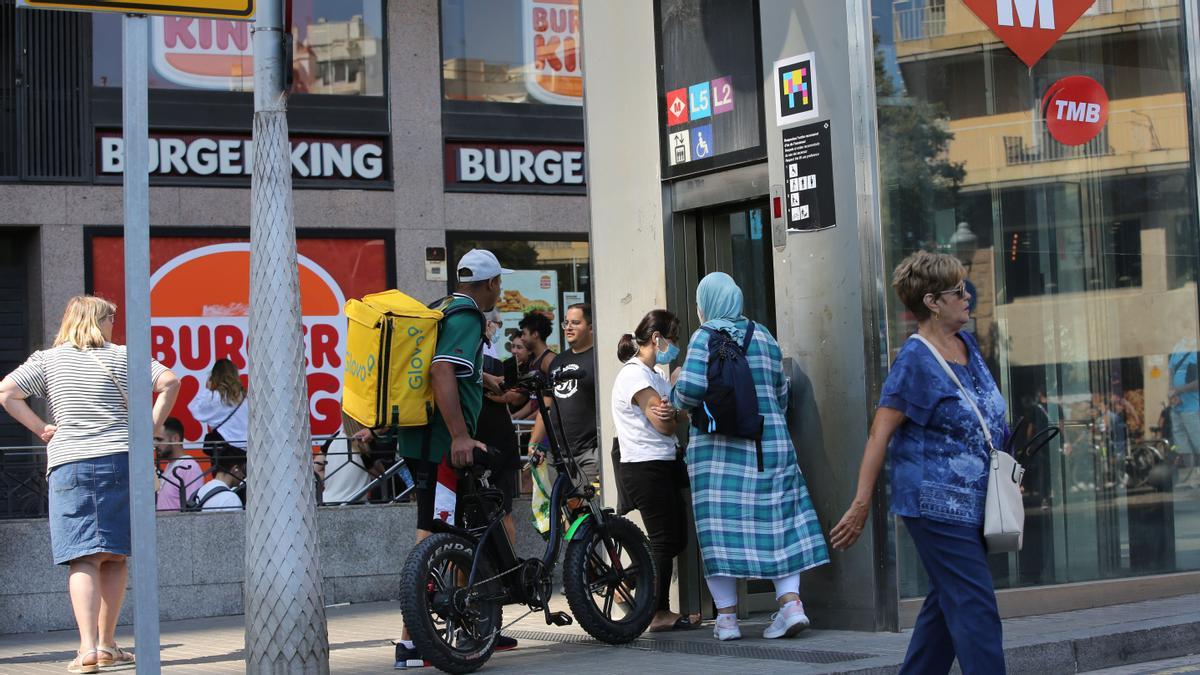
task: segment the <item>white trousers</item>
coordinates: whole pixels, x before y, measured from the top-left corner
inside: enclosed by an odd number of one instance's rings
[[[735,607],[737,603],[736,577],[717,575],[706,577],[706,581],[717,608]],[[783,577],[772,579],[775,589],[777,599],[789,593],[799,594],[800,574],[796,573]]]

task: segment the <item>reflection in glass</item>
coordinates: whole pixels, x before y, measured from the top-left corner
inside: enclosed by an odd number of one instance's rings
[[[1025,481],[1026,529],[1024,551],[990,559],[997,588],[1084,581],[1200,569],[1200,475],[1194,470],[1200,438],[1200,377],[1197,373],[1198,299],[1196,281],[1200,258],[1192,146],[1188,126],[1180,0],[1110,0],[1096,3],[1031,71],[959,4],[933,0],[875,0],[878,89],[885,245],[888,268],[920,248],[955,253],[969,266],[968,286],[976,299],[970,324],[1009,403],[1011,418],[1028,417],[1038,428],[1057,424],[1063,434],[1029,464]],[[1088,75],[1103,85],[1111,100],[1108,125],[1094,140],[1079,146],[1063,146],[1047,132],[1038,108],[1043,94],[1055,81],[1070,75]],[[927,584],[907,536],[899,538],[902,595],[922,595]],[[896,349],[916,325],[893,296],[890,343]]]
[[[582,106],[582,59],[579,51],[580,19],[578,0],[442,0],[442,48],[444,97],[449,100],[552,104]]]
[[[503,359],[508,357],[508,340],[521,333],[517,325],[525,313],[536,312],[547,314],[553,332],[546,342],[557,353],[566,347],[560,328],[568,305],[591,301],[590,250],[588,242],[573,240],[540,240],[530,241],[479,239],[454,239],[448,254],[451,261],[456,261],[473,248],[485,249],[494,253],[503,267],[515,271],[503,278],[501,296],[496,308],[500,313],[503,326],[494,346]]]
[[[381,0],[296,0],[292,6],[293,26],[293,93],[381,96],[384,88],[383,43],[384,30]],[[150,17],[150,87],[161,89],[196,89],[249,92],[253,90],[252,23],[168,16]],[[121,18],[115,15],[97,14],[93,18],[93,84],[100,87],[119,87],[121,82]]]

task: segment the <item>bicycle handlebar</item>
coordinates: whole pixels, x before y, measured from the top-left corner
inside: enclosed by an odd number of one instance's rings
[[[548,375],[536,370],[528,373],[518,380],[518,384],[537,392],[545,391],[563,383],[581,380],[586,374],[580,370],[563,371],[559,370]]]

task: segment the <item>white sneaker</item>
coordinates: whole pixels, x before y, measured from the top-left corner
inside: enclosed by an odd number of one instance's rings
[[[810,621],[805,613],[801,601],[791,601],[772,616],[773,622],[763,631],[763,638],[772,639],[783,637],[793,637],[810,626]]]
[[[721,641],[739,640],[742,636],[737,621],[736,614],[718,614],[714,627],[714,637]]]

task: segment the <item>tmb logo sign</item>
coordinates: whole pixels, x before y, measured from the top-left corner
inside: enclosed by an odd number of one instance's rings
[[[1030,68],[1047,53],[1050,49],[1093,4],[1095,0],[962,0],[966,5],[981,20]]]
[[[1072,146],[1083,145],[1095,138],[1102,131],[1108,120],[1109,99],[1102,86],[1094,79],[1084,76],[1071,76],[1058,81],[1047,90],[1042,102],[1042,111],[1049,133],[1062,144]]]

